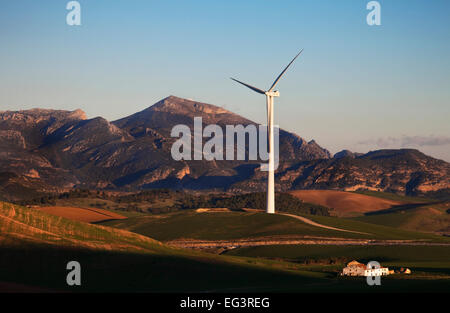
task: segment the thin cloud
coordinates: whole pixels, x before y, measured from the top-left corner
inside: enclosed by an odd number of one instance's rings
[[[404,136],[400,137],[387,137],[375,139],[370,139],[358,142],[359,145],[375,145],[379,147],[390,147],[394,146],[396,147],[401,146],[399,147],[417,146],[421,147],[428,146],[441,146],[450,144],[450,137],[444,136]]]

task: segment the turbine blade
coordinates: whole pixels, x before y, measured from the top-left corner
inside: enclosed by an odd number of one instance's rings
[[[296,59],[303,51],[303,48],[292,60],[287,66],[276,79],[269,90],[270,91],[272,91],[273,90],[280,79],[291,65]]]
[[[265,91],[264,91],[260,89],[250,85],[242,82],[233,78],[230,78],[233,80],[251,89],[256,92],[261,94],[265,94]]]

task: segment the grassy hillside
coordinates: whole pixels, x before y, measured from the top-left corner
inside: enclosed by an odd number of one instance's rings
[[[447,203],[438,203],[434,200],[418,197],[403,196],[390,193],[366,191],[360,193],[367,194],[362,198],[352,198],[353,192],[338,192],[334,191],[321,201],[335,202],[341,205],[349,204],[353,209],[348,210],[342,209],[343,214],[355,215],[355,211],[360,215],[362,211],[367,211],[364,216],[357,216],[353,220],[418,232],[428,232],[449,233],[450,223],[450,214],[445,214],[450,207]],[[83,194],[82,198],[77,192],[69,197],[59,196],[49,201],[54,205],[62,207],[74,207],[90,209],[97,208],[128,217],[136,217],[132,221],[138,220],[150,211],[163,213],[171,211],[170,207],[175,203],[171,193],[165,193],[161,191],[153,191],[117,197],[107,196],[103,199],[94,192]],[[262,198],[257,194],[250,194],[245,197],[231,198],[217,197],[214,204],[207,199],[198,202],[196,206],[201,207],[228,207],[237,210],[237,205],[252,207],[252,203],[259,207]],[[295,214],[303,214],[302,207],[284,210]],[[314,210],[314,204],[303,203],[302,206],[310,210]],[[368,207],[360,208],[371,199],[375,201],[369,201]],[[154,197],[159,194],[163,194],[160,200]],[[338,209],[334,208],[331,214],[336,214]],[[291,206],[299,204],[291,201]],[[187,210],[177,210],[178,214]],[[124,224],[124,229],[131,229]],[[377,201],[388,199],[384,202]],[[374,207],[378,210],[371,211]],[[330,191],[324,190],[324,194]],[[344,196],[336,198],[336,195]],[[379,209],[385,207],[384,211]],[[252,199],[256,201],[247,201]],[[320,209],[321,205],[316,207]]]
[[[359,221],[392,227],[414,231],[431,232],[450,234],[450,202],[445,203],[427,204],[416,206],[407,206],[381,212],[378,214],[374,214],[353,218]]]
[[[133,217],[125,220],[110,221],[103,224],[124,229],[164,241],[184,238],[210,240],[248,238],[266,236],[289,235],[349,238],[394,239],[422,239],[430,241],[446,241],[450,242],[450,238],[428,234],[409,231],[347,219],[310,215],[301,215],[324,225],[360,232],[369,233],[368,235],[336,231],[312,226],[288,216],[278,215],[270,215],[263,213],[233,212],[199,213],[192,211],[160,215],[150,215]]]
[[[45,213],[35,209],[30,209],[3,202],[0,202],[0,212],[1,246],[14,246],[14,243],[19,247],[21,243],[30,244],[36,243],[40,244],[82,248],[97,249],[120,251],[158,251],[164,248],[162,244],[150,238],[125,231],[101,226],[97,226],[75,221]]]
[[[37,211],[5,203],[0,203],[0,282],[8,282],[41,287],[48,290],[93,291],[198,291],[235,289],[272,291],[283,290],[295,290],[300,286],[313,282],[317,283],[326,282],[327,275],[319,272],[303,271],[296,265],[290,263],[221,256],[186,250],[170,248],[152,239],[125,231],[111,228],[72,221]],[[67,273],[65,266],[71,259],[80,262],[82,269],[82,286],[74,288],[66,285],[65,280]]]
[[[182,212],[160,215],[149,215],[132,217],[125,220],[115,221],[109,221],[101,224],[128,230],[134,232],[160,240],[171,240],[183,238],[211,240],[232,239],[279,235],[339,236],[343,236],[341,232],[328,230],[308,225],[290,217],[279,215],[269,215],[264,213],[234,212],[210,212],[200,213],[191,210]],[[348,233],[351,238],[360,238],[361,235]]]
[[[20,284],[33,290],[41,288],[52,291],[109,291],[134,292],[138,291],[165,292],[227,291],[232,292],[266,292],[357,291],[374,292],[362,279],[344,279],[337,275],[338,268],[330,268],[326,266],[316,267],[283,260],[270,260],[262,258],[210,254],[168,247],[152,239],[122,230],[72,221],[35,210],[0,202],[0,287],[8,289],[8,283]],[[432,290],[438,291],[449,290],[450,280],[444,277],[434,276],[430,277],[416,277],[410,280],[397,279],[391,280],[375,291],[390,291],[394,292]],[[78,287],[67,287],[65,280],[68,272],[65,268],[67,263],[73,260],[80,262],[82,269],[82,285]],[[309,249],[302,246],[297,249]],[[281,257],[285,253],[278,253]]]
[[[330,226],[350,230],[369,233],[373,235],[371,238],[378,239],[393,239],[400,240],[398,239],[411,240],[424,240],[432,242],[450,242],[450,238],[438,235],[427,233],[402,229],[394,226],[390,227],[382,224],[381,225],[360,221],[361,218],[350,219],[346,218],[325,217],[321,216],[303,215],[316,222]]]
[[[239,255],[251,257],[282,258],[293,260],[299,262],[318,261],[330,261],[331,258],[346,258],[345,262],[353,259],[357,259],[363,262],[377,259],[376,260],[387,264],[395,262],[410,262],[414,261],[421,262],[439,262],[448,263],[450,272],[450,249],[445,246],[352,246],[316,245],[300,246],[280,245],[278,246],[265,246],[237,248],[226,253],[230,255]]]

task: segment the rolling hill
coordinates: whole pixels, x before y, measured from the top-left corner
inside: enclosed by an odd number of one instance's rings
[[[405,203],[400,201],[395,201],[356,193],[331,190],[296,190],[289,193],[306,202],[318,204],[332,209],[331,214],[342,217],[361,215],[365,213],[387,209]]]
[[[330,212],[332,216],[348,217],[358,221],[412,231],[437,233],[440,234],[450,234],[450,202],[431,199],[430,198],[402,196],[390,193],[386,193],[370,191],[350,192],[346,192],[330,190],[300,190],[298,191],[292,191],[291,194],[305,201],[325,206],[329,208],[334,208]]]
[[[268,247],[272,252],[277,251],[279,259],[268,259],[261,253],[257,252],[258,258],[253,255],[241,256],[247,253],[238,249],[235,256],[226,254],[219,255],[170,247],[148,237],[129,232],[124,230],[74,221],[44,213],[35,209],[30,209],[2,202],[0,208],[0,291],[41,292],[176,292],[315,292],[348,291],[373,292],[361,279],[345,279],[337,276],[342,264],[310,266],[297,261],[291,262],[284,256],[292,258],[299,257],[300,251],[309,251],[315,247],[289,246],[287,253],[278,253],[287,247]],[[430,290],[448,290],[449,274],[441,273],[442,259],[431,263],[415,263],[414,274],[406,280],[396,276],[385,278],[380,291],[391,291],[396,292]],[[73,260],[79,261],[82,268],[81,286],[69,287],[66,283],[66,264]],[[339,254],[363,256],[360,252],[349,253],[347,248]],[[392,253],[393,249],[382,252],[388,259]],[[409,258],[405,258],[394,264],[403,264]],[[329,255],[336,255],[330,251]]]
[[[3,202],[0,202],[0,235],[2,247],[11,245],[19,247],[22,245],[36,244],[95,249],[134,251],[157,251],[164,248],[161,243],[150,238],[130,233],[126,231],[88,224],[48,214],[36,209],[30,209]]]
[[[360,217],[355,217],[355,220],[381,225],[414,231],[429,232],[450,235],[450,202],[435,202],[433,203],[411,204],[397,206],[393,208],[371,213]]]
[[[348,219],[333,217],[299,214],[319,224],[355,232],[344,232],[313,226],[291,217],[280,214],[271,215],[260,212],[199,212],[190,210],[188,211],[165,214],[135,216],[124,220],[108,221],[101,224],[123,229],[164,241],[182,240],[191,239],[212,241],[216,240],[259,239],[270,239],[282,237],[301,238],[333,238],[356,239],[393,240],[423,240],[427,242],[450,242],[450,238],[424,233],[410,231]]]
[[[304,271],[295,264],[222,256],[168,247],[153,239],[123,230],[73,221],[41,212],[2,202],[0,208],[0,287],[10,290],[31,291],[111,291],[134,292],[138,291],[169,292],[188,292],[215,290],[268,291],[295,290],[312,283],[327,283],[327,273]],[[82,268],[82,285],[76,288],[67,286],[65,279],[68,272],[65,268],[67,263],[72,260],[78,261]]]

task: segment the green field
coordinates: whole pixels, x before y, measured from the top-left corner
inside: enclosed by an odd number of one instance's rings
[[[364,216],[353,218],[354,220],[391,227],[414,231],[441,233],[445,233],[450,234],[450,225],[449,202],[441,203],[427,204],[415,206],[409,206],[397,208]]]
[[[398,227],[397,225],[387,226],[383,223],[377,224],[370,221],[365,221],[367,217],[349,218],[340,218],[308,215],[304,215],[312,220],[321,224],[349,230],[369,233],[373,236],[365,236],[376,239],[382,239],[425,240],[431,242],[445,242],[450,243],[450,238],[439,235],[403,229]]]
[[[334,264],[341,264],[356,259],[362,262],[367,262],[375,260],[385,265],[401,267],[408,266],[415,267],[426,264],[431,267],[440,268],[450,276],[450,248],[447,246],[356,246],[346,245],[342,246],[330,245],[278,245],[274,246],[246,247],[234,249],[226,253],[229,255],[253,257],[260,257],[276,259],[282,259],[305,264]]]
[[[441,204],[433,200],[420,197],[411,197],[382,192],[366,191],[359,191],[359,193],[397,201],[404,201],[404,205],[368,215],[347,219],[331,219],[315,215],[302,215],[327,225],[358,231],[372,233],[376,239],[417,239],[446,240],[441,237],[418,234],[416,232],[443,233],[450,233],[450,214],[446,213],[450,207],[447,201]],[[183,214],[194,211],[190,210],[177,211],[173,214],[182,214],[177,218],[171,218],[169,224],[153,226],[152,216],[165,216],[165,214],[149,214],[126,209],[127,203],[118,203],[111,200],[96,198],[71,198],[69,199],[56,199],[55,204],[59,206],[68,206],[86,208],[94,207],[104,209],[131,218],[126,221],[109,223],[112,226],[126,229],[162,240],[176,239],[180,236],[179,231]],[[198,217],[192,218],[182,227],[187,227],[187,235],[192,233],[189,229],[191,224],[200,231],[205,225],[221,226],[219,222]],[[162,211],[174,204],[173,199],[169,198],[154,201],[151,205],[154,210],[158,209]],[[313,235],[322,236],[324,232],[313,227],[294,226],[295,230],[300,234],[309,232]],[[251,219],[250,224],[258,227],[258,231],[254,234],[243,231],[242,235],[253,236],[259,232],[264,232],[267,224],[259,220],[255,222]],[[275,230],[269,230],[268,234],[292,234],[292,222],[280,233]],[[361,238],[365,236],[330,232],[329,236],[337,236],[349,238]],[[131,205],[138,207],[144,212],[149,209],[145,202],[137,203],[132,202]],[[237,238],[233,235],[238,225],[232,229],[230,236],[228,227],[224,235],[228,239]],[[353,223],[349,220],[384,226],[389,228],[382,228],[372,225]],[[194,234],[189,238],[205,239]],[[231,218],[230,222],[237,225],[235,219]],[[211,234],[211,239],[220,239]],[[437,210],[430,211],[430,207]],[[428,204],[432,201],[436,204]],[[168,227],[173,223],[174,227]],[[237,237],[242,236],[236,233]],[[279,222],[281,226],[284,222]],[[149,232],[147,228],[152,228]],[[210,229],[204,231],[210,232]]]
[[[341,292],[350,291],[373,292],[363,279],[348,279],[337,276],[339,267],[305,265],[295,260],[283,259],[269,259],[249,254],[245,256],[217,255],[196,251],[168,247],[152,239],[122,230],[107,227],[72,221],[15,205],[0,203],[0,282],[10,282],[42,288],[53,291],[111,291],[134,292],[138,291],[165,292],[226,292]],[[431,290],[450,290],[450,280],[444,275],[431,275],[409,277],[414,279],[389,279],[389,283],[374,291],[394,291],[392,292]],[[65,282],[67,272],[66,263],[73,260],[80,262],[82,269],[82,287],[68,287]],[[276,250],[284,247],[278,246],[271,251],[280,256],[286,255],[294,259],[296,254]],[[290,246],[286,249],[310,249],[302,246]],[[266,232],[270,232],[272,225],[266,224]],[[258,220],[259,215],[248,215]],[[276,220],[287,217],[273,216]],[[243,218],[244,224],[250,220]],[[427,253],[419,249],[419,254]]]
[[[0,203],[0,249],[0,281],[17,283],[59,291],[67,290],[76,291],[160,291],[168,292],[185,291],[199,291],[235,289],[250,290],[289,290],[308,283],[325,281],[326,275],[320,272],[302,271],[294,264],[216,255],[189,250],[171,248],[149,238],[117,229],[72,221],[29,209],[5,203]],[[79,261],[82,267],[84,284],[74,289],[65,284],[66,271],[64,266],[71,260]]]
[[[436,242],[450,242],[450,238],[426,233],[414,232],[347,219],[309,215],[302,215],[321,224],[354,231],[369,233],[363,234],[336,231],[312,226],[288,216],[278,215],[270,215],[263,213],[233,212],[198,213],[190,210],[182,212],[158,215],[144,215],[132,217],[125,220],[108,221],[102,224],[105,225],[124,229],[163,241],[184,238],[210,240],[222,240],[268,236],[290,235],[347,238],[385,239],[424,240]]]
[[[124,220],[109,221],[101,224],[127,230],[160,240],[172,240],[182,238],[200,239],[209,240],[222,240],[279,235],[303,235],[307,234],[311,236],[342,236],[343,233],[336,231],[332,231],[308,225],[290,217],[279,215],[270,215],[263,213],[233,212],[198,213],[192,210],[182,212],[160,215],[150,215],[134,217]],[[363,235],[355,234],[347,234],[353,238],[361,238]]]
[[[365,264],[370,261],[377,261],[391,269],[398,269],[402,267],[410,268],[412,271],[412,275],[402,275],[398,274],[383,278],[390,283],[394,280],[405,280],[409,281],[426,279],[431,280],[446,280],[450,285],[450,248],[447,246],[339,246],[323,245],[319,246],[313,245],[308,246],[290,245],[279,245],[277,246],[270,246],[250,247],[240,248],[229,251],[227,255],[252,257],[258,259],[263,258],[281,260],[303,264],[303,268],[316,271],[319,270],[337,273],[341,271],[342,267],[351,260],[357,260]]]
[[[399,195],[385,192],[367,191],[355,191],[358,193],[380,198],[404,202],[405,203],[382,211],[368,213],[364,216],[352,218],[355,220],[380,225],[414,231],[437,233],[443,233],[450,234],[450,202],[423,197],[416,197]]]

